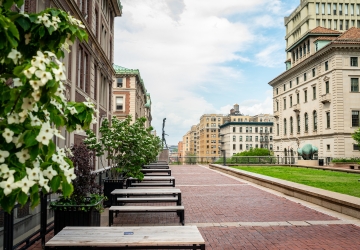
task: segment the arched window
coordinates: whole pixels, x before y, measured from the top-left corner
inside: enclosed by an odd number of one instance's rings
[[[313,112],[313,125],[314,131],[317,131],[317,113],[315,109]]]
[[[293,118],[291,115],[290,120],[290,134],[293,134]]]
[[[287,122],[285,117],[284,122],[284,135],[288,134],[287,133],[286,129],[287,127]]]
[[[297,115],[297,133],[300,133],[300,115]]]
[[[305,124],[305,132],[308,132],[308,114],[306,113],[304,114]]]
[[[300,55],[300,59],[302,56],[302,47],[300,47],[299,49]]]
[[[306,54],[306,42],[303,47],[303,51],[305,57]]]

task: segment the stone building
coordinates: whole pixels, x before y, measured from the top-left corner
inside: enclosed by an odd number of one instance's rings
[[[116,78],[113,85],[113,98],[112,105],[113,115],[120,119],[124,119],[126,116],[131,115],[134,122],[136,118],[144,117],[147,119],[146,123],[146,127],[150,127],[152,119],[151,112],[151,101],[150,94],[146,90],[143,79],[141,78],[139,70],[135,69],[129,69],[116,65],[112,65],[116,73]]]
[[[64,61],[66,68],[67,79],[65,83],[66,87],[66,96],[69,101],[83,102],[88,98],[93,102],[99,111],[98,120],[100,124],[103,118],[111,118],[112,112],[111,106],[112,100],[112,83],[115,78],[115,72],[112,66],[113,60],[114,34],[114,18],[122,15],[122,8],[120,0],[49,0],[45,1],[41,0],[25,0],[23,7],[24,11],[30,13],[36,13],[50,7],[62,9],[81,21],[84,25],[88,34],[88,42],[84,42],[80,43],[76,40],[70,47],[70,52],[65,52],[65,56]],[[60,147],[67,146],[79,143],[85,138],[85,132],[80,132],[68,133],[65,131],[62,132],[66,139],[57,142]],[[97,135],[98,133],[98,124],[93,124],[92,128]],[[93,167],[97,169],[97,164]]]
[[[319,148],[319,157],[330,161],[331,157],[360,157],[360,152],[351,135],[359,126],[360,99],[359,84],[360,70],[359,66],[360,48],[360,29],[353,27],[343,33],[335,32],[318,26],[307,34],[312,34],[310,42],[307,48],[311,50],[304,59],[298,58],[299,62],[268,83],[273,87],[274,115],[276,117],[274,138],[276,150],[281,151],[285,155],[293,154],[295,150],[308,142]],[[294,46],[289,52],[293,54],[294,50],[298,51],[298,47]]]

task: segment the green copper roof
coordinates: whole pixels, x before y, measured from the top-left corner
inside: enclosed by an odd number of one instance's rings
[[[137,69],[130,69],[120,66],[113,64],[113,68],[115,71],[116,75],[125,76],[135,76],[141,85],[143,89],[145,94],[146,104],[144,105],[146,108],[150,108],[151,104],[150,94],[148,93],[147,92],[145,87],[144,82],[140,75],[140,71]]]

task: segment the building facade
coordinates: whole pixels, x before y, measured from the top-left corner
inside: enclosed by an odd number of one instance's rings
[[[116,73],[115,79],[113,85],[113,98],[112,105],[113,115],[119,119],[123,119],[129,115],[133,116],[132,117],[133,121],[141,117],[145,117],[147,119],[146,123],[146,127],[150,127],[152,119],[151,112],[151,100],[150,95],[147,91],[145,87],[143,79],[141,78],[139,70],[135,69],[129,69],[116,65],[112,65]]]
[[[318,156],[328,160],[332,157],[360,157],[360,152],[351,136],[354,131],[359,128],[360,97],[359,86],[360,70],[359,66],[360,48],[360,29],[354,27],[341,34],[332,32],[318,26],[316,33],[323,31],[313,38],[313,42],[310,43],[310,52],[307,57],[268,83],[273,87],[274,115],[276,117],[274,141],[276,150],[285,155],[296,153],[296,149],[309,142],[319,149]]]
[[[88,40],[81,43],[76,41],[70,47],[70,52],[65,51],[65,58],[63,59],[66,69],[67,79],[64,84],[66,85],[66,90],[65,97],[70,101],[83,102],[88,98],[94,103],[99,112],[97,119],[100,123],[103,118],[111,118],[112,111],[111,108],[112,82],[115,77],[115,72],[112,67],[113,59],[114,29],[114,18],[122,15],[122,7],[120,1],[116,0],[51,0],[47,1],[37,0],[25,0],[23,8],[26,13],[36,13],[48,8],[56,8],[61,9],[69,13],[83,23],[88,34]],[[68,133],[63,129],[62,133],[66,140],[59,140],[56,142],[59,147],[69,146],[80,143],[86,136],[85,132],[78,132]],[[98,124],[93,124],[92,129],[98,136]],[[94,163],[94,169],[98,167],[98,163]]]
[[[292,60],[293,54],[292,56],[293,47],[298,45],[308,32],[318,27],[327,28],[336,31],[343,32],[353,27],[360,28],[360,3],[356,0],[301,0],[299,5],[289,16],[284,18],[284,21],[286,29],[286,34],[285,38],[286,42],[287,60],[287,64],[289,64],[289,60]],[[305,45],[305,50],[308,44],[304,43],[302,47]]]

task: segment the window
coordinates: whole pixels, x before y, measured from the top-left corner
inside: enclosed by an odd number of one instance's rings
[[[271,137],[270,135],[269,140],[272,141],[273,139],[272,135]]]
[[[240,127],[239,130],[242,134],[242,127]]]
[[[286,108],[286,98],[284,98],[284,111]]]
[[[319,12],[319,3],[316,3],[316,13],[318,16]]]
[[[258,133],[258,127],[255,127],[255,133]]]
[[[316,88],[314,85],[312,89],[313,89],[313,100],[317,99],[316,98]]]
[[[358,57],[350,57],[350,65],[354,67],[357,67],[358,65]]]
[[[276,101],[276,111],[279,111],[279,103],[280,102]]]
[[[348,30],[349,28],[349,20],[345,20],[345,29]]]
[[[242,144],[239,144],[239,149],[242,150]]]
[[[233,150],[236,150],[236,144],[233,144]]]
[[[250,132],[249,131],[248,127],[246,127],[246,133]]]
[[[299,77],[296,77],[296,83],[298,86],[299,82]]]
[[[324,18],[322,21],[322,27],[324,27],[325,29],[326,25],[326,20]]]
[[[278,96],[278,88],[276,88],[276,93]]]
[[[299,93],[297,93],[297,104],[301,103],[300,102]]]
[[[285,92],[286,88],[286,84],[283,85],[283,89]]]
[[[287,130],[287,122],[285,118],[284,120],[284,134],[285,136],[287,132],[286,128]]]
[[[330,128],[330,112],[326,112],[326,128]]]
[[[257,143],[258,139],[258,136],[255,136],[255,140]]]
[[[290,107],[292,107],[292,96],[290,96]]]
[[[246,144],[246,150],[249,150],[249,144]]]
[[[117,78],[117,86],[118,88],[122,88],[123,86],[123,78]]]
[[[340,20],[339,25],[339,30],[343,30],[343,20]]]
[[[240,137],[239,135],[239,141],[242,141],[243,140],[241,135]]]
[[[307,90],[304,90],[304,97],[306,103],[307,101]]]
[[[300,115],[297,115],[297,133],[300,133]]]
[[[352,127],[359,127],[359,111],[352,111]]]
[[[277,124],[277,135],[279,135],[279,124]]]
[[[313,125],[314,131],[317,131],[317,113],[314,109],[313,114]]]
[[[304,81],[308,80],[307,79],[307,75],[308,74],[304,73]]]
[[[326,81],[325,84],[325,92],[326,94],[329,93],[329,81]]]
[[[325,3],[322,3],[321,9],[322,11],[322,15],[325,15]]]
[[[350,7],[350,13],[353,17],[354,13],[354,4],[351,4]]]
[[[328,23],[328,28],[331,29],[331,26],[332,22],[329,18]]]
[[[116,110],[119,111],[123,111],[123,97],[116,97]]]
[[[333,15],[337,15],[337,3],[333,3]]]
[[[337,20],[334,20],[334,30],[337,30]]]
[[[308,114],[306,113],[304,114],[305,128],[305,132],[308,132]]]
[[[233,127],[233,132],[236,132],[236,127]]]
[[[356,7],[356,11],[357,15],[360,15],[360,4],[357,4]]]
[[[330,148],[330,144],[327,144],[327,149],[329,152]]]
[[[316,69],[314,67],[312,70],[312,77],[315,77],[316,73]]]
[[[360,148],[358,144],[353,144],[353,150],[360,150]]]
[[[327,4],[328,8],[326,9],[328,9],[327,14],[330,15],[331,15],[331,3],[329,3]]]
[[[252,141],[252,136],[249,136],[249,141]]]
[[[342,15],[342,8],[343,4],[341,2],[339,5],[339,15]]]
[[[233,142],[237,141],[236,140],[236,136],[233,136]]]
[[[328,69],[328,61],[326,61],[325,64],[325,71],[329,70]]]
[[[290,81],[289,84],[289,88],[292,88],[292,81]]]
[[[291,115],[290,120],[290,134],[293,134],[293,118]]]
[[[351,92],[359,92],[359,78],[351,78]]]
[[[348,15],[348,4],[345,4],[344,9],[344,14],[347,15]]]

